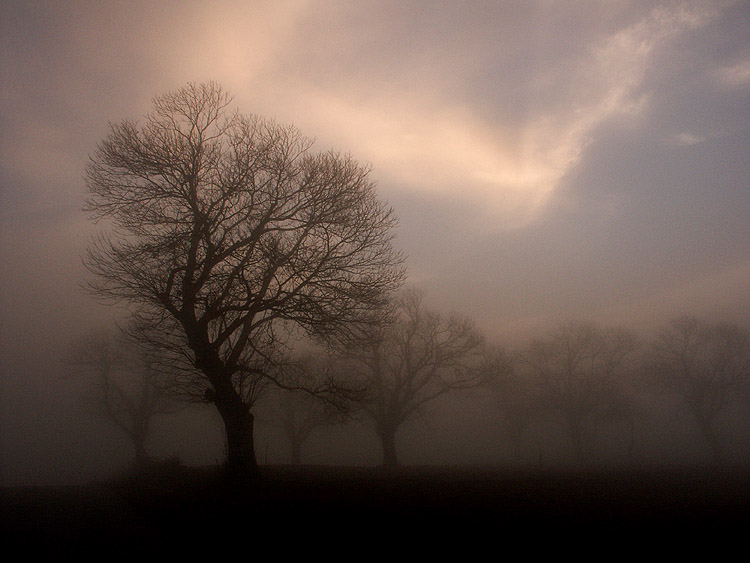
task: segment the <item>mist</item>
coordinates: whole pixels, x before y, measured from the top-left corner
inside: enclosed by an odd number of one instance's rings
[[[476,385],[456,385],[409,414],[394,431],[398,468],[481,470],[540,475],[598,471],[677,470],[691,475],[721,470],[746,474],[750,466],[750,381],[746,341],[750,325],[750,45],[748,2],[486,2],[342,2],[331,0],[276,2],[30,2],[10,0],[0,6],[0,484],[5,490],[113,482],[132,474],[134,442],[111,418],[91,412],[92,381],[75,374],[65,359],[83,334],[125,327],[133,307],[126,300],[104,303],[84,287],[92,281],[83,259],[107,221],[92,222],[84,212],[87,167],[112,123],[144,119],[154,98],[190,84],[221,84],[238,112],[289,123],[314,140],[317,150],[350,156],[368,170],[377,196],[397,217],[392,247],[404,256],[405,286],[423,292],[425,310],[445,318],[465,318],[487,349],[500,351],[510,364]],[[349,405],[340,418],[317,424],[303,440],[296,460],[279,414],[279,399],[272,389],[253,398],[254,452],[261,472],[383,467],[383,430],[361,404]],[[570,323],[629,332],[637,343],[621,363],[615,380],[576,421],[534,351]],[[190,401],[150,419],[145,448],[156,465],[220,472],[227,460],[227,434],[217,406],[195,389]],[[693,342],[708,365],[719,355],[708,332],[730,326],[738,335],[737,369],[710,418],[676,384],[662,385],[674,371],[656,350],[674,320],[690,318],[703,327]],[[341,376],[350,383],[367,371],[365,361]]]

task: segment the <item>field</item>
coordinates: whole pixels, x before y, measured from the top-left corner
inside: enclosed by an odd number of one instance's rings
[[[735,531],[750,525],[750,472],[700,469],[522,471],[482,468],[411,467],[397,469],[313,466],[291,467],[264,467],[259,483],[242,487],[227,483],[216,469],[174,468],[109,482],[67,487],[19,487],[2,489],[2,524],[6,545],[15,544],[27,550],[104,550],[148,552],[148,545],[159,545],[164,550],[193,552],[232,545],[239,537],[248,550],[261,541],[288,553],[301,548],[319,549],[338,545],[342,537],[368,551],[404,540],[437,548],[443,542],[477,544],[515,542],[535,551],[550,549],[550,542],[578,538],[582,545],[591,545],[591,538],[607,539],[607,549],[633,548],[650,538],[666,542],[714,542],[725,547],[743,536]]]

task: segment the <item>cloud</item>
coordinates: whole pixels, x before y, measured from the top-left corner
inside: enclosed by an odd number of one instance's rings
[[[489,14],[444,8],[429,13],[430,28],[416,29],[397,23],[401,17],[414,24],[427,17],[425,9],[384,6],[382,15],[370,7],[357,11],[330,4],[300,0],[281,3],[268,1],[181,4],[178,11],[173,4],[140,5],[139,10],[80,8],[64,15],[51,37],[60,40],[67,64],[84,56],[87,81],[96,73],[133,72],[128,61],[139,61],[140,72],[150,71],[152,88],[171,89],[187,81],[220,80],[236,97],[243,111],[259,111],[292,121],[327,145],[348,151],[373,164],[377,177],[390,185],[440,197],[459,194],[492,218],[486,223],[507,228],[521,227],[531,221],[583,155],[597,127],[615,117],[635,118],[647,107],[648,97],[638,89],[653,53],[662,43],[710,21],[716,11],[708,4],[669,4],[611,29],[593,19],[582,40],[564,36],[565,30],[549,23],[543,10],[532,10],[502,37],[484,23]],[[545,47],[551,53],[560,45],[572,45],[559,65],[508,56],[536,26],[561,36]],[[521,77],[481,100],[471,96],[468,85],[489,76],[516,73]],[[140,107],[161,91],[138,91]],[[519,18],[510,9],[491,18]],[[444,35],[440,41],[426,34],[437,29]],[[487,111],[493,104],[504,109],[496,116]],[[524,57],[546,57],[530,50]],[[517,109],[514,96],[525,106]],[[386,56],[370,46],[389,51]]]
[[[595,34],[585,48],[573,51],[575,59],[567,62],[570,72],[562,74],[556,68],[527,71],[541,75],[533,78],[560,95],[526,110],[520,124],[485,118],[480,105],[450,93],[461,68],[477,72],[505,62],[500,58],[458,65],[456,52],[445,67],[420,76],[421,82],[410,82],[405,75],[419,70],[395,60],[392,79],[383,83],[378,72],[370,80],[366,66],[380,67],[376,53],[364,59],[354,81],[351,76],[320,81],[315,68],[294,68],[281,79],[287,87],[276,93],[281,106],[304,108],[296,122],[331,144],[342,147],[374,165],[377,175],[390,184],[435,195],[460,194],[493,217],[491,224],[511,228],[525,226],[546,203],[567,173],[580,161],[598,126],[614,118],[635,119],[648,105],[648,95],[638,90],[655,49],[681,34],[710,22],[716,13],[708,4],[660,6],[631,24],[602,35]],[[455,51],[466,47],[467,55],[474,51],[462,44]],[[496,103],[505,103],[500,92]],[[319,59],[327,59],[325,51]]]
[[[718,271],[712,272],[684,281],[678,285],[656,291],[651,294],[612,308],[597,312],[597,318],[614,318],[627,325],[642,329],[652,329],[675,315],[685,314],[704,318],[734,320],[740,318],[748,319],[750,315],[750,299],[738,300],[736,296],[746,294],[746,288],[750,286],[750,260],[745,260],[730,265]]]
[[[677,135],[673,138],[673,142],[678,145],[686,146],[690,146],[697,145],[706,141],[706,137],[698,135],[688,132],[684,132]]]
[[[721,85],[731,88],[738,88],[750,84],[750,57],[733,65],[721,67],[716,72],[717,79]]]
[[[480,120],[467,108],[447,105],[427,100],[416,100],[397,92],[388,92],[364,103],[324,91],[306,92],[306,103],[317,123],[316,129],[341,147],[350,147],[352,152],[375,164],[377,176],[398,187],[436,194],[463,193],[464,198],[491,205],[509,221],[518,216],[525,216],[538,199],[540,193],[554,178],[554,171],[538,162],[531,153],[536,150],[532,143],[515,145],[513,134],[499,132]]]
[[[144,46],[144,53],[152,55],[156,52],[168,59],[170,64],[167,70],[177,81],[189,75],[198,75],[193,80],[202,80],[206,76],[231,84],[239,84],[253,88],[264,88],[263,82],[258,79],[275,64],[280,50],[295,39],[295,28],[298,21],[314,4],[308,0],[290,0],[283,2],[264,0],[249,2],[235,0],[228,2],[210,3],[198,2],[191,5],[191,15],[188,30],[178,26],[172,26],[167,29],[167,37],[163,36],[159,25],[163,20],[155,21],[153,33],[147,35],[153,39]],[[165,45],[169,47],[169,53],[162,50]]]

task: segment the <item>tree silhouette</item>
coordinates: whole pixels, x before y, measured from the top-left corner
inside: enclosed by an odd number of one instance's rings
[[[362,407],[367,416],[373,421],[383,449],[383,465],[397,466],[396,437],[398,429],[428,403],[453,390],[476,387],[492,376],[493,371],[487,364],[483,338],[470,321],[455,316],[445,318],[423,306],[423,293],[412,288],[401,293],[393,302],[393,321],[368,334],[360,340],[360,346],[352,351],[367,390]]]
[[[352,381],[345,381],[347,373],[341,368],[338,358],[320,350],[297,353],[293,361],[285,365],[284,385],[276,390],[266,405],[271,407],[270,422],[283,430],[290,447],[290,462],[294,465],[300,465],[302,457],[302,448],[314,431],[322,427],[343,423],[349,418],[353,403],[361,396],[362,389],[357,390]],[[298,386],[295,382],[301,380],[307,382],[307,387]],[[317,392],[309,392],[312,381]]]
[[[572,445],[576,461],[582,462],[586,459],[590,428],[596,428],[601,421],[629,412],[621,406],[621,399],[626,396],[620,391],[626,379],[630,374],[631,362],[638,347],[636,336],[626,330],[617,328],[603,328],[587,323],[571,322],[559,326],[543,338],[534,340],[523,355],[521,360],[540,384],[543,398],[549,406],[561,413]]]
[[[716,422],[720,414],[734,401],[738,399],[750,380],[750,340],[748,332],[733,324],[708,324],[694,317],[687,316],[674,319],[661,331],[651,343],[647,353],[645,375],[649,383],[677,394],[694,419],[701,433],[706,440],[717,463],[726,461],[726,455],[717,435]]]
[[[519,370],[515,368],[516,358],[499,354],[496,363],[498,370],[497,376],[493,378],[489,387],[494,408],[497,410],[500,429],[504,437],[510,442],[515,460],[520,462],[524,435],[527,429],[542,408],[542,401],[538,383]]]
[[[245,116],[229,110],[230,98],[216,83],[190,85],[155,99],[142,127],[130,119],[114,125],[93,156],[87,170],[88,199],[84,210],[94,219],[106,219],[114,228],[91,244],[85,263],[92,274],[91,288],[97,295],[129,303],[140,338],[171,353],[173,382],[183,393],[212,401],[225,425],[228,469],[234,474],[256,473],[257,467],[253,444],[252,392],[259,378],[273,380],[273,367],[284,358],[282,343],[295,327],[319,338],[328,338],[359,323],[373,322],[390,292],[400,286],[403,278],[402,258],[392,247],[394,214],[378,200],[368,170],[346,155],[312,152],[312,142],[296,130],[256,116]]]
[[[85,382],[87,404],[92,413],[112,423],[127,436],[133,445],[135,458],[134,467],[139,470],[148,466],[153,462],[146,445],[151,434],[154,420],[157,415],[176,412],[180,407],[173,397],[159,385],[159,373],[155,367],[159,360],[153,355],[135,348],[123,339],[118,339],[109,332],[100,330],[80,337],[70,347],[65,359],[71,377],[82,378]]]

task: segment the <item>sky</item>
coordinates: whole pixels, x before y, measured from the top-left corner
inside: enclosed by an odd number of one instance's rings
[[[153,97],[194,82],[217,81],[233,96],[236,109],[295,125],[322,150],[336,149],[370,165],[380,193],[401,219],[396,244],[406,255],[410,283],[424,289],[433,307],[471,316],[493,341],[515,344],[564,320],[580,319],[650,331],[678,313],[743,323],[750,317],[750,2],[744,1],[366,1],[7,1],[0,3],[0,331],[2,478],[25,473],[56,456],[76,455],[75,445],[60,446],[54,435],[82,424],[70,412],[59,359],[72,338],[83,329],[110,321],[113,313],[79,289],[86,275],[79,261],[95,228],[82,213],[85,165],[111,122],[144,116]]]

